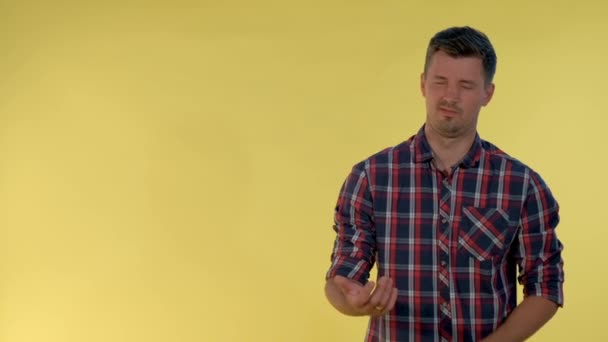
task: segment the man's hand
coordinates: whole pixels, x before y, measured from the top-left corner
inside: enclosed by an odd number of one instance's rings
[[[386,276],[379,278],[377,284],[374,289],[374,282],[370,281],[364,286],[355,281],[342,276],[336,276],[331,280],[337,287],[343,296],[345,304],[349,307],[349,310],[340,310],[343,312],[349,314],[363,316],[363,315],[380,316],[387,314],[394,307],[399,292],[394,287],[392,279]]]

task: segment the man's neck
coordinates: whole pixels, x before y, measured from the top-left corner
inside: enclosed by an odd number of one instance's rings
[[[450,174],[453,167],[459,163],[466,155],[470,149],[475,139],[476,133],[474,130],[467,134],[462,136],[452,138],[443,136],[442,136],[427,125],[425,127],[425,135],[433,153],[435,167],[447,174]]]

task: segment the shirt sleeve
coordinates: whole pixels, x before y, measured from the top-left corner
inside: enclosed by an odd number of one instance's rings
[[[326,279],[339,275],[355,280],[362,284],[366,283],[369,277],[369,273],[375,261],[376,243],[373,214],[372,198],[367,174],[363,162],[354,167],[342,186],[335,210],[334,219],[335,223],[333,227],[336,234],[333,251],[331,257],[331,266],[326,275]]]
[[[531,296],[539,296],[544,297],[556,303],[561,307],[564,301],[563,294],[563,288],[564,276],[562,254],[563,246],[556,234],[555,230],[559,222],[559,206],[547,186],[538,174],[531,172],[528,190],[521,217],[521,229],[519,235],[519,249],[516,255],[518,261],[520,272],[518,279],[519,283],[523,285],[524,291],[524,297]]]

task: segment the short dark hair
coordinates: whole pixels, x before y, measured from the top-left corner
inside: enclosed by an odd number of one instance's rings
[[[428,46],[425,61],[424,72],[426,73],[431,59],[435,52],[440,50],[453,57],[477,57],[481,58],[484,70],[486,84],[491,84],[496,70],[497,59],[495,51],[488,37],[483,33],[475,29],[468,26],[463,27],[452,27],[436,33],[431,39]]]

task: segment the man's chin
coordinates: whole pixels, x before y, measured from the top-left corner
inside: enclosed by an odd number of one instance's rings
[[[438,125],[438,129],[442,135],[451,136],[458,136],[461,132],[461,127],[453,122],[443,122]]]

